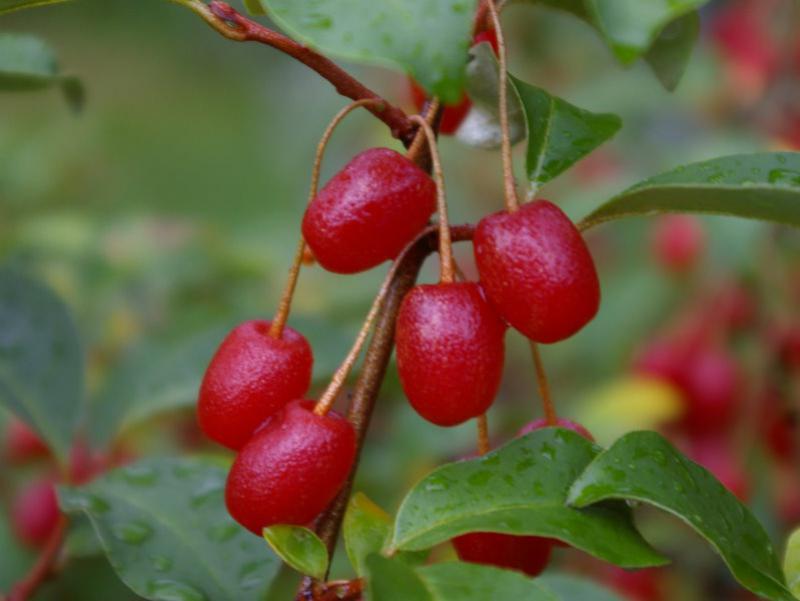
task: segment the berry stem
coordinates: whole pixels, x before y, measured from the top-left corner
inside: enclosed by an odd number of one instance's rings
[[[501,150],[503,165],[504,193],[505,208],[509,213],[514,212],[519,208],[519,201],[514,177],[509,125],[508,109],[507,54],[503,31],[500,22],[497,8],[494,0],[487,0],[486,5],[494,27],[497,38],[498,46],[499,78],[499,106],[501,133]]]
[[[406,154],[406,158],[415,163],[420,163],[421,153],[426,144],[427,137],[424,131],[419,127],[415,136]],[[438,98],[434,98],[428,102],[425,108],[425,121],[432,127],[440,111],[441,105]]]
[[[547,424],[551,426],[557,425],[557,414],[555,409],[555,405],[550,394],[550,388],[537,343],[530,341],[530,346],[537,378],[537,382]]]
[[[482,456],[489,452],[490,446],[488,428],[488,421],[487,416],[485,413],[476,418],[477,426],[478,454]]]
[[[330,383],[321,396],[314,409],[314,413],[321,416],[328,412],[338,396],[360,353],[368,335],[382,307],[398,267],[399,262],[395,261],[386,276],[377,294],[357,336],[355,341],[348,354],[333,376]]]
[[[455,278],[452,253],[452,244],[448,219],[446,198],[443,172],[436,140],[436,134],[424,118],[418,115],[414,115],[409,118],[419,125],[427,139],[433,165],[433,174],[437,187],[437,206],[439,223],[440,283],[452,283]]]
[[[278,309],[270,327],[269,335],[275,338],[280,339],[291,309],[291,305],[300,271],[305,255],[306,246],[304,240],[301,236],[288,276],[286,284],[280,300]],[[367,98],[355,101],[342,108],[333,118],[326,128],[317,146],[312,171],[311,182],[307,204],[311,203],[317,194],[319,183],[322,160],[328,143],[336,128],[349,113],[358,108],[382,104],[383,100]]]

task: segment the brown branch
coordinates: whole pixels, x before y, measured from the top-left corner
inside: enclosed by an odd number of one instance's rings
[[[371,112],[389,127],[394,137],[399,139],[408,147],[417,129],[402,109],[393,105],[371,90],[329,59],[306,46],[243,16],[226,3],[219,0],[212,0],[208,5],[208,10],[197,9],[197,12],[216,30],[230,39],[237,41],[255,41],[272,47],[292,57],[309,67],[333,85],[339,94],[354,100],[371,99],[380,100],[384,106],[367,107]]]
[[[55,564],[65,536],[68,520],[62,514],[56,527],[51,534],[35,563],[25,577],[14,585],[9,594],[7,601],[25,601],[31,597],[42,583],[46,581],[51,574]]]
[[[317,521],[315,530],[328,548],[329,556],[333,555],[363,446],[378,394],[393,350],[395,322],[400,305],[407,292],[414,286],[420,269],[426,257],[438,249],[438,226],[428,226],[403,252],[397,260],[398,266],[376,326],[358,379],[355,385],[347,416],[355,428],[357,439],[357,456],[349,477],[341,492]],[[452,241],[472,240],[475,228],[470,225],[450,227]],[[306,576],[303,580],[298,600],[314,599],[314,581]]]

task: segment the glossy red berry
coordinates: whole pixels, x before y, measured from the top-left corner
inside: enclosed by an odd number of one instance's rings
[[[481,281],[489,299],[504,319],[512,326],[535,342],[550,343],[565,339],[578,331],[592,319],[599,309],[600,287],[593,260],[581,235],[569,218],[555,205],[544,199],[524,205],[515,213],[499,212],[483,218],[477,226],[474,239],[474,250]]]
[[[5,438],[5,455],[8,461],[12,463],[20,463],[39,458],[49,456],[49,449],[39,436],[21,420],[12,417],[7,424]]]
[[[229,333],[210,362],[201,385],[198,402],[198,417],[201,428],[208,437],[231,449],[239,450],[266,419],[292,400],[304,396],[310,385],[313,359],[311,349],[304,336],[286,326],[279,340],[269,334],[270,322],[261,320],[243,322]]]
[[[399,374],[405,393],[414,409],[428,421],[441,426],[452,426],[482,414],[492,405],[501,379],[504,360],[504,335],[506,327],[485,299],[479,286],[474,283],[461,282],[416,286],[404,299],[399,312],[396,327],[397,361]]]
[[[438,130],[440,134],[449,135],[454,134],[458,129],[472,107],[472,103],[468,96],[464,92],[458,102],[453,104],[447,104],[443,107]],[[426,91],[418,84],[413,79],[409,79],[409,83],[412,99],[417,111],[422,111],[427,97]]]
[[[705,245],[705,231],[701,223],[696,217],[689,215],[666,215],[659,218],[655,224],[653,232],[652,247],[655,258],[667,270],[675,272],[682,272],[686,271],[695,265],[702,252]]]
[[[557,422],[556,427],[568,429],[573,431],[592,442],[595,440],[591,433],[583,426],[571,420],[563,418],[557,418]],[[536,430],[538,430],[549,426],[546,419],[541,418],[533,421],[527,424],[520,429],[517,436],[522,436]]]
[[[546,567],[550,558],[552,547],[552,539],[533,536],[518,536],[500,533],[476,532],[462,535],[454,538],[452,542],[460,559],[466,562],[488,565],[519,571],[533,577],[539,575]]]
[[[334,498],[346,481],[354,461],[356,449],[355,433],[349,421],[332,412],[320,417],[313,413],[314,401],[293,401],[270,419],[241,450],[229,472],[225,495],[228,511],[234,519],[257,535],[261,535],[262,529],[275,524],[305,525],[312,521]]]
[[[44,478],[30,483],[19,492],[13,501],[11,512],[13,530],[21,542],[32,547],[40,547],[46,542],[58,524],[60,514],[53,480],[49,478]]]
[[[738,365],[723,349],[708,348],[692,353],[680,381],[687,399],[687,406],[682,423],[690,433],[699,434],[724,430],[735,416],[738,407],[740,379]]]
[[[371,148],[357,155],[328,182],[308,206],[302,224],[302,233],[318,263],[327,270],[338,273],[354,273],[366,270],[395,257],[425,226],[436,207],[436,187],[434,181],[420,168],[404,156],[387,148]]]

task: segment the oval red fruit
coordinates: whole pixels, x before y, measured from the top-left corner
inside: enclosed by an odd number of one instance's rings
[[[425,226],[436,207],[436,187],[434,182],[425,172],[404,156],[388,148],[371,148],[357,155],[329,181],[307,207],[302,224],[302,233],[318,263],[327,270],[338,273],[354,273],[366,270],[395,257]]]
[[[452,542],[460,559],[467,562],[494,566],[519,571],[533,577],[539,575],[545,568],[549,561],[552,548],[552,543],[551,539],[533,536],[518,536],[500,533],[476,532],[462,535],[454,538]]]
[[[398,316],[396,330],[397,358],[398,370],[403,388],[412,406],[424,419],[441,426],[452,426],[483,414],[493,403],[501,379],[504,360],[504,335],[506,327],[485,299],[478,285],[474,283],[459,282],[433,285],[419,285],[412,289],[403,301]]]
[[[301,398],[310,386],[313,359],[311,348],[303,336],[289,327],[285,327],[280,340],[269,335],[270,321],[252,320],[243,323],[233,329],[223,341],[207,368],[200,390],[198,402],[198,417],[201,428],[208,437],[233,450],[238,450],[248,441],[254,431],[270,416],[294,399]]]
[[[20,463],[38,458],[49,456],[49,451],[47,446],[37,434],[21,420],[12,417],[7,424],[5,439],[6,456],[9,462],[14,463]]]
[[[48,477],[31,482],[18,493],[13,502],[11,510],[12,525],[15,533],[19,540],[28,546],[37,547],[44,545],[58,524],[60,514],[53,480]]]
[[[569,218],[555,205],[544,199],[524,205],[515,213],[499,212],[483,218],[477,226],[474,239],[474,250],[481,282],[490,300],[504,319],[512,326],[534,341],[545,343],[557,342],[574,334],[590,321],[598,311],[600,298],[600,287],[593,260],[581,235]]]
[[[238,522],[259,536],[263,528],[276,524],[306,525],[329,505],[346,481],[354,462],[356,450],[355,432],[348,421],[332,411],[322,417],[313,413],[314,401],[294,401],[268,421],[241,450],[228,475],[225,497],[229,513]]]

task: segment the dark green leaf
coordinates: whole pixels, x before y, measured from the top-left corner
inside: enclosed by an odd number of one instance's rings
[[[393,66],[409,71],[422,86],[448,103],[458,102],[461,96],[476,0],[405,0],[401,2],[377,2],[373,0],[339,0],[335,2],[320,2],[316,0],[261,0],[269,15],[294,37],[327,53],[348,59]]]
[[[252,15],[265,15],[266,12],[260,2],[260,0],[243,0],[246,10]]]
[[[363,494],[359,492],[352,496],[347,509],[343,523],[343,535],[346,551],[352,565],[358,575],[363,575],[365,571],[365,560],[368,555],[381,552],[391,537],[392,524],[390,516]]]
[[[766,220],[800,227],[800,153],[779,152],[729,156],[682,166],[634,185],[591,213],[579,226],[584,229],[613,219],[666,212],[685,212],[708,213]]]
[[[72,317],[67,307],[53,292],[39,283],[19,273],[5,269],[0,271],[0,401],[38,433],[62,460],[66,459],[74,432],[82,410],[84,367],[83,354]]]
[[[1,33],[0,38],[0,91],[28,91],[57,86],[61,88],[70,107],[78,110],[83,104],[83,87],[76,78],[61,75],[54,52],[44,41],[33,36],[7,33]],[[2,0],[0,0],[0,13],[2,13]]]
[[[64,2],[67,0],[0,0],[0,14],[17,10]]]
[[[291,525],[277,525],[263,529],[263,536],[275,553],[288,565],[302,574],[311,576],[317,579],[324,579],[329,563],[328,553],[324,544],[316,534],[307,528]]]
[[[83,515],[75,515],[70,521],[69,528],[64,545],[65,552],[69,558],[79,558],[90,557],[103,554],[102,544],[95,532],[89,518]]]
[[[592,581],[570,574],[547,572],[537,578],[536,582],[539,586],[553,594],[555,598],[565,601],[623,601],[622,597]]]
[[[638,567],[663,564],[665,560],[644,541],[631,522],[629,512],[622,504],[611,504],[582,512],[566,506],[566,496],[571,484],[598,452],[598,448],[574,432],[556,428],[546,428],[522,437],[480,458],[442,466],[420,481],[404,499],[396,519],[392,547],[403,550],[424,549],[470,531],[488,531],[524,535],[538,535],[556,538],[607,561],[623,566]]]
[[[214,328],[171,343],[148,342],[133,350],[117,367],[92,404],[89,429],[92,439],[99,445],[105,445],[120,431],[162,412],[190,406],[196,403],[198,390],[205,370],[215,350],[226,334],[223,328]]]
[[[693,48],[699,34],[700,26],[700,18],[697,12],[691,12],[668,25],[647,52],[644,57],[661,83],[667,90],[672,91],[676,88],[682,77],[690,60]]]
[[[536,601],[557,601],[557,598],[539,586],[537,582],[515,571],[503,570],[495,567],[459,562],[447,562],[419,568],[418,573],[436,601],[484,601],[491,599]]]
[[[706,470],[683,456],[660,435],[654,432],[634,432],[623,437],[594,460],[574,484],[569,496],[569,502],[577,507],[586,507],[592,504],[613,499],[633,500],[649,503],[678,517],[695,529],[718,551],[738,581],[756,594],[775,600],[791,600],[792,596],[786,588],[780,565],[767,535],[762,527],[744,505]]]
[[[59,493],[62,508],[69,512],[83,512],[88,516],[114,568],[125,583],[139,595],[151,600],[212,601],[256,601],[261,599],[281,564],[259,539],[240,527],[228,515],[223,498],[226,470],[210,460],[161,458],[142,461],[111,472],[88,485],[78,488],[62,488]]]
[[[413,569],[397,559],[389,559],[377,554],[371,554],[366,559],[365,563],[367,579],[368,600],[373,601],[436,601],[421,579]]]
[[[616,134],[622,124],[619,116],[603,113],[594,113],[581,109],[547,93],[543,90],[512,77],[511,79],[521,101],[528,131],[528,146],[526,158],[526,167],[529,181],[534,188],[554,178]]]
[[[0,549],[2,549],[2,561],[0,561],[0,591],[9,591],[13,584],[19,581],[25,574],[36,559],[35,553],[30,550],[23,548],[11,529],[11,520],[4,507],[0,506]]]
[[[471,146],[488,149],[498,148],[501,143],[501,134],[499,118],[499,65],[489,42],[483,42],[469,49],[470,58],[467,68],[466,90],[473,106],[457,131],[458,139]],[[525,138],[525,120],[518,96],[513,92],[513,86],[509,84],[508,104],[509,110],[509,130],[512,144]]]
[[[791,534],[787,542],[784,558],[784,569],[789,588],[796,597],[800,598],[800,528]]]

